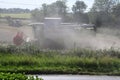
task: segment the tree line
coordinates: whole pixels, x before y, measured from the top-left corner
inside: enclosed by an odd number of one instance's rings
[[[32,18],[37,21],[43,21],[44,17],[62,17],[64,23],[65,22],[75,22],[79,24],[82,23],[91,23],[97,25],[99,28],[102,25],[112,25],[110,24],[114,25],[119,24],[120,18],[120,5],[119,0],[94,0],[94,3],[92,7],[89,11],[86,11],[87,7],[87,6],[84,1],[78,0],[74,3],[73,4],[72,8],[71,9],[66,5],[67,1],[68,0],[57,0],[57,1],[50,4],[45,4],[47,3],[42,4],[42,7],[32,10]]]
[[[0,8],[0,13],[30,13],[32,11],[30,9],[26,9],[16,8],[10,8],[8,9],[4,8]]]

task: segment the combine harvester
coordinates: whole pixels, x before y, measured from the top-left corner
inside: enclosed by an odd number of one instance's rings
[[[74,45],[74,41],[70,41],[69,37],[73,34],[70,33],[74,32],[73,33],[79,32],[81,29],[85,28],[83,29],[89,29],[94,31],[95,28],[94,25],[90,24],[81,25],[77,24],[69,23],[62,23],[62,19],[60,18],[55,18],[51,17],[53,18],[47,17],[49,18],[45,18],[43,23],[32,23],[28,25],[32,26],[33,32],[34,33],[34,37],[38,46],[43,49],[67,49],[68,47],[68,44],[71,44],[69,45],[72,46]],[[70,49],[71,47],[69,47]]]

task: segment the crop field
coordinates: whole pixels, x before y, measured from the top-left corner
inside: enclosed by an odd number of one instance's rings
[[[0,13],[0,17],[5,17],[9,16],[13,18],[23,18],[30,19],[31,18],[31,14],[29,13],[24,13],[14,14],[16,13],[12,14],[13,13],[9,14],[5,13]]]
[[[10,43],[11,45],[13,41],[13,37],[17,34],[18,31],[22,31],[25,35],[23,36],[27,37],[31,37],[29,38],[33,39],[33,36],[32,27],[28,27],[27,25],[20,27],[14,27],[7,25],[9,24],[4,23],[0,23],[0,35],[1,33],[0,38],[0,43],[3,42]]]

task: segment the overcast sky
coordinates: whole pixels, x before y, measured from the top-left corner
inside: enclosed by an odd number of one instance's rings
[[[50,4],[58,0],[0,0],[0,8],[24,8],[24,9],[28,8],[29,9],[40,8],[41,4],[45,3]],[[92,5],[94,1],[95,0],[82,0],[80,1],[84,1],[87,6],[88,6],[88,11],[90,7],[91,8]],[[76,1],[77,0],[75,0],[67,0],[67,4],[70,9],[71,7]]]

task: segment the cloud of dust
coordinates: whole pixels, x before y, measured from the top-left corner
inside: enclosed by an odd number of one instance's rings
[[[60,47],[62,47],[66,49],[82,48],[95,49],[107,49],[114,48],[119,49],[120,47],[120,39],[117,37],[113,35],[107,34],[104,33],[100,31],[97,33],[96,34],[93,30],[81,29],[83,28],[79,29],[68,28],[66,29],[52,29],[51,34],[50,32],[46,33],[46,35],[47,41],[45,43],[54,45],[51,47],[55,48],[59,46]],[[50,47],[52,46],[46,45]],[[53,43],[51,42],[52,40],[53,42]],[[57,46],[55,45],[56,43],[57,45]]]
[[[67,30],[67,37],[63,38],[66,40],[64,40],[67,48],[83,48],[98,49],[108,49],[112,48],[119,49],[120,47],[120,39],[116,36],[108,34],[103,33],[100,31],[97,33],[93,32],[95,31],[88,30],[82,29],[84,30],[77,30],[79,31],[75,30]]]
[[[56,49],[69,49],[80,48],[97,49],[105,49],[116,48],[120,48],[120,42],[119,44],[120,40],[119,37],[118,37],[120,33],[119,32],[118,34],[119,30],[116,32],[115,30],[111,29],[104,28],[102,29],[98,29],[97,33],[94,32],[94,30],[89,30],[79,26],[75,26],[75,24],[61,24],[61,18],[46,18],[43,24],[45,24],[41,27],[35,28],[36,29],[34,33],[36,33],[37,36],[35,37],[37,38],[39,42],[41,47],[45,48]],[[116,35],[117,32],[117,37]]]

